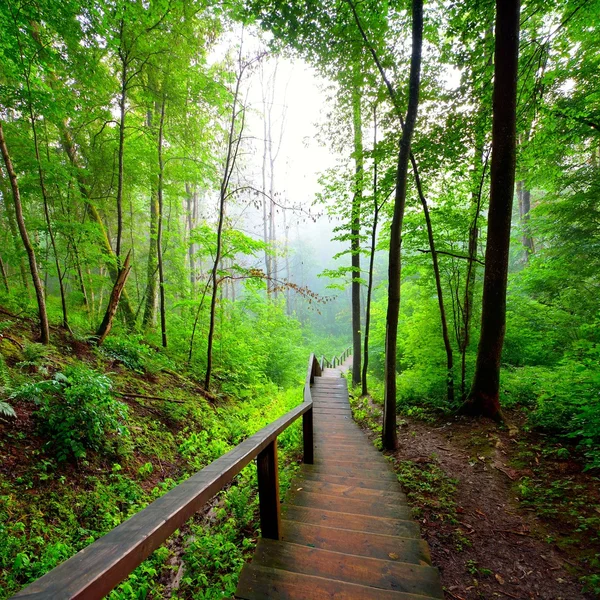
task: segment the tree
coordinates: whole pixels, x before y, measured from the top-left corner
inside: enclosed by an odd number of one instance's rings
[[[398,158],[393,216],[390,231],[390,241],[388,275],[388,306],[386,318],[386,341],[384,386],[385,384],[382,438],[383,446],[387,449],[394,449],[397,444],[396,421],[396,384],[398,323],[400,303],[401,265],[401,245],[402,225],[406,201],[408,163],[411,150],[411,142],[417,118],[421,72],[421,61],[423,34],[423,0],[412,0],[412,50],[409,80],[408,105],[405,122],[402,133]]]
[[[22,241],[28,257],[31,276],[36,295],[40,329],[40,341],[44,344],[48,344],[50,339],[49,328],[43,285],[38,270],[35,252],[27,230],[23,215],[23,210],[17,176],[13,166],[4,135],[2,123],[0,121],[0,149],[11,185],[16,218]]]
[[[509,257],[510,237],[516,161],[516,123],[520,1],[516,0],[496,0],[495,48],[495,72],[493,100],[492,147],[490,193],[483,294],[481,329],[474,380],[467,400],[461,409],[465,412],[502,420],[499,400],[500,366],[506,323],[506,297]]]

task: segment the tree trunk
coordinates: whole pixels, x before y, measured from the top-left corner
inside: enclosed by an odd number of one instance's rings
[[[352,327],[353,349],[352,374],[352,384],[357,387],[361,382],[361,301],[360,241],[360,222],[362,199],[364,183],[364,167],[362,125],[361,92],[357,82],[352,85],[352,99],[355,171],[351,218],[351,257],[352,275],[351,279],[352,299]]]
[[[150,188],[150,231],[147,272],[146,300],[142,323],[143,330],[148,331],[154,327],[156,319],[157,293],[157,273],[158,269],[157,234],[159,206],[158,205],[158,198],[154,178],[152,177]],[[153,108],[149,108],[147,114],[147,126],[151,133],[153,125]]]
[[[121,77],[121,91],[119,99],[119,123],[118,156],[117,191],[116,199],[117,209],[117,227],[116,250],[117,266],[120,270],[120,260],[123,225],[123,211],[122,207],[123,199],[124,171],[124,150],[125,130],[126,112],[127,90],[128,66],[128,60],[126,56],[122,56],[121,60],[122,64]]]
[[[163,211],[163,188],[164,172],[163,149],[162,151],[163,142],[164,122],[166,98],[163,91],[159,125],[158,146],[158,212],[157,235],[157,244],[156,242],[158,263],[159,281],[160,305],[161,339],[163,348],[167,348],[166,319],[166,312],[164,282],[165,284],[162,245]]]
[[[209,391],[212,371],[212,356],[216,314],[216,306],[219,282],[217,276],[221,259],[223,226],[225,215],[225,209],[230,180],[236,163],[245,119],[245,112],[243,107],[238,111],[239,94],[244,71],[247,65],[242,65],[240,46],[239,69],[236,80],[236,85],[233,97],[230,124],[227,140],[227,150],[220,187],[218,220],[217,227],[217,240],[215,258],[211,274],[212,286],[209,329],[207,343],[207,365],[205,379],[205,389]],[[240,130],[236,137],[236,123],[241,114],[242,120]],[[190,360],[192,346],[190,343]]]
[[[438,260],[430,215],[426,199],[424,195],[416,163],[412,153],[410,157],[412,163],[418,194],[423,208],[431,254],[439,306],[443,340],[446,354],[447,366],[446,378],[447,386],[447,398],[450,406],[454,404],[454,372],[453,352],[448,331],[447,319],[445,308]]]
[[[114,284],[106,311],[102,322],[96,333],[97,341],[97,346],[101,345],[108,335],[112,327],[114,316],[117,310],[121,296],[131,269],[130,261],[131,253],[131,249],[127,255],[124,263]]]
[[[5,288],[7,293],[10,293],[10,288],[7,273],[4,262],[1,256],[0,257],[0,270]]]
[[[377,117],[376,106],[373,110],[374,140],[373,145],[374,156],[373,177],[373,221],[371,233],[371,240],[367,290],[365,318],[364,346],[363,353],[362,380],[362,396],[368,395],[368,375],[367,375],[369,359],[369,341],[371,314],[371,303],[373,284],[374,258],[375,258],[377,230],[379,210],[378,197],[378,164],[376,155],[375,155],[377,143]]]
[[[493,98],[492,153],[490,193],[483,293],[481,330],[474,380],[469,396],[462,408],[463,412],[490,417],[499,420],[503,419],[499,402],[500,367],[502,350],[505,332],[507,283],[512,209],[514,189],[516,154],[516,114],[519,40],[519,0],[496,0],[495,53],[495,73]]]
[[[84,170],[79,163],[74,142],[68,129],[66,122],[60,124],[61,134],[61,142],[72,166],[75,170],[77,181],[81,195],[93,220],[99,228],[103,252],[106,257],[106,265],[113,283],[116,282],[119,272],[117,265],[117,260],[113,250],[102,218],[97,208],[91,200],[88,188],[85,181]],[[124,315],[127,325],[131,328],[135,327],[135,312],[132,307],[127,294],[127,290],[123,290],[120,305]]]
[[[36,294],[38,309],[40,328],[40,340],[42,344],[49,344],[49,326],[46,309],[44,291],[37,265],[35,252],[30,240],[28,234],[24,220],[18,182],[7,147],[1,121],[0,124],[0,148],[12,188],[16,219],[23,244],[27,253],[32,280]]]
[[[30,91],[29,80],[26,75],[26,82],[29,99],[28,106],[34,145],[34,150],[38,171],[38,176],[43,202],[45,220],[52,248],[59,286],[63,319],[63,327],[70,331],[65,291],[64,286],[57,249],[56,241],[50,216],[48,196],[40,154],[35,117],[33,110]]]
[[[406,119],[400,143],[396,179],[396,187],[394,209],[390,234],[388,304],[386,322],[386,341],[384,387],[384,407],[382,436],[383,448],[391,450],[397,446],[396,420],[396,379],[397,357],[397,338],[400,301],[401,263],[401,233],[406,200],[407,182],[407,172],[411,142],[417,116],[419,97],[423,27],[423,0],[412,0],[412,49],[409,82],[409,98]]]
[[[20,244],[18,228],[14,212],[14,206],[7,200],[8,194],[4,185],[1,185],[0,189],[5,200],[6,215],[13,242],[16,255],[19,261],[19,268],[21,279],[23,286],[29,295],[29,283],[27,275],[27,271]],[[4,178],[0,169],[0,183],[4,184]]]
[[[522,230],[522,243],[525,251],[524,256],[524,262],[528,262],[530,255],[534,253],[534,246],[533,239],[529,230],[530,211],[531,207],[530,192],[526,185],[526,181],[520,180],[517,183],[517,195],[519,206],[520,223]]]

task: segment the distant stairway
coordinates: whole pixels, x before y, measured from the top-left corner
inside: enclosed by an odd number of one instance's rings
[[[340,376],[347,363],[338,368],[325,368],[321,377],[315,377],[311,390],[314,416],[314,464],[303,464],[286,497],[282,512],[280,540],[260,538],[253,560],[242,569],[235,598],[246,600],[278,599],[283,600],[420,600],[443,597],[438,571],[432,566],[428,546],[420,537],[418,526],[412,520],[405,496],[388,462],[375,449],[362,431],[352,420],[346,380]]]

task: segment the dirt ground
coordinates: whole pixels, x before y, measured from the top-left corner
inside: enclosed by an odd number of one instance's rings
[[[577,600],[595,597],[583,593],[578,577],[582,574],[573,561],[553,543],[547,543],[548,524],[541,521],[533,510],[521,507],[514,491],[515,483],[532,473],[526,468],[519,470],[510,466],[512,455],[517,452],[518,442],[494,423],[484,420],[476,421],[452,418],[432,425],[409,419],[400,419],[398,430],[399,448],[392,456],[397,469],[403,461],[410,461],[424,468],[434,462],[457,486],[453,495],[454,519],[444,518],[444,507],[438,510],[426,504],[417,508],[423,537],[430,545],[434,565],[439,568],[446,597],[453,600],[497,599],[501,598],[559,600]],[[457,549],[456,539],[464,539]]]

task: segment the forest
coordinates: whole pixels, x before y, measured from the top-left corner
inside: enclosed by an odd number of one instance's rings
[[[300,403],[309,353],[330,358],[351,347],[352,363],[348,375],[353,416],[395,469],[440,572],[446,598],[600,598],[600,0],[428,0],[227,0],[1,0],[0,10],[0,600],[11,596]],[[259,534],[256,466],[250,466],[107,596],[114,600],[154,598],[232,598],[242,565],[251,557]],[[284,493],[301,463],[302,428],[298,422],[279,437],[281,486]]]

